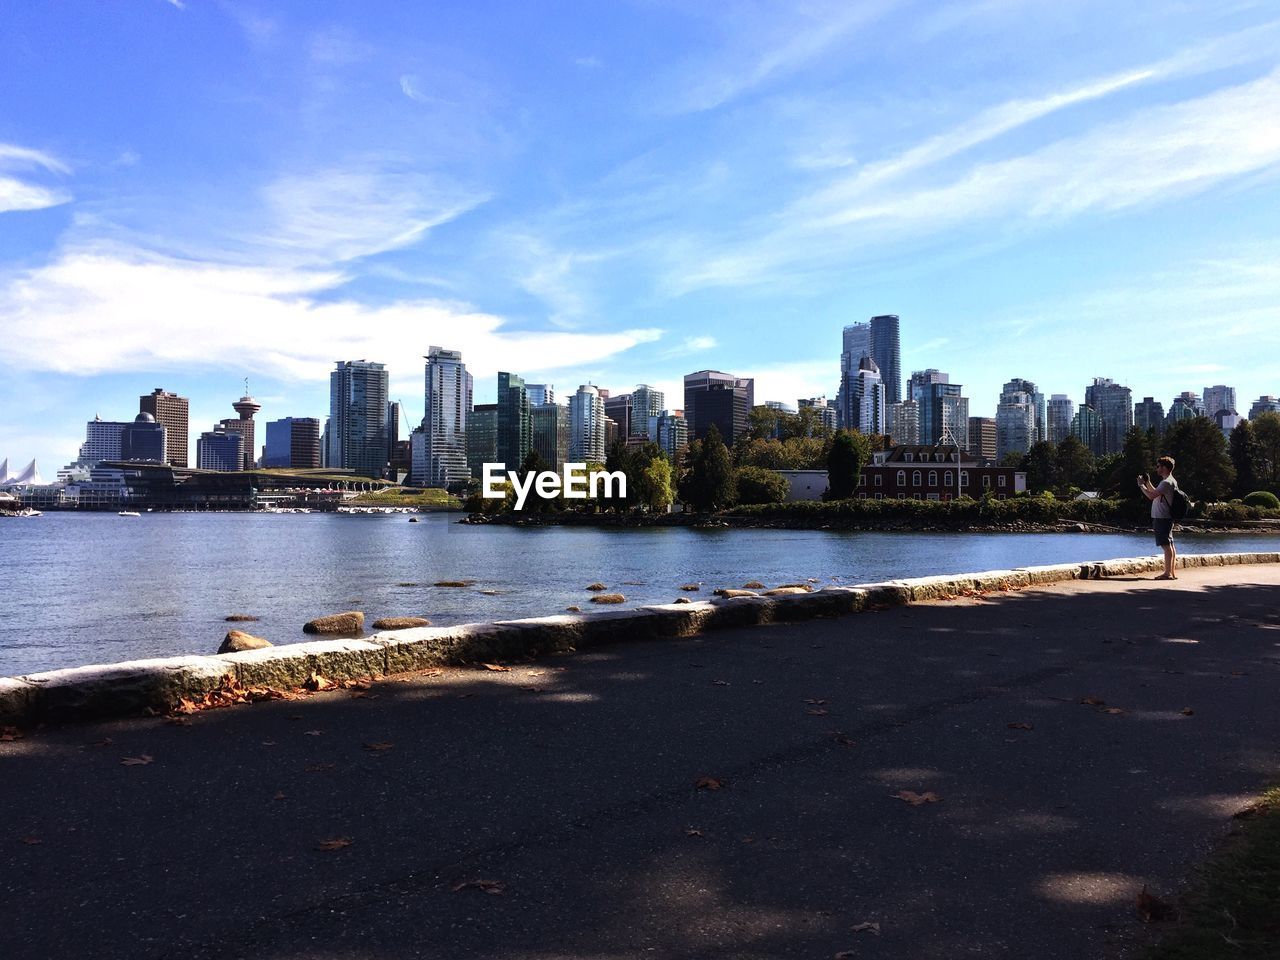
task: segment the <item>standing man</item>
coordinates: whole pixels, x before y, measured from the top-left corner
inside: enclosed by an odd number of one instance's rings
[[[1151,515],[1154,529],[1156,545],[1162,548],[1164,556],[1164,573],[1154,579],[1163,580],[1177,579],[1174,567],[1176,555],[1173,533],[1173,522],[1171,504],[1177,484],[1172,475],[1176,463],[1171,457],[1163,456],[1157,460],[1157,472],[1161,479],[1158,485],[1153,486],[1145,473],[1137,478],[1140,491],[1151,501]]]

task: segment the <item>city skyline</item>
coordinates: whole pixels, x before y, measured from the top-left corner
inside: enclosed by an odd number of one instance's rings
[[[14,10],[0,43],[0,79],[8,93],[0,138],[0,405],[0,455],[53,468],[74,456],[89,416],[132,420],[128,399],[161,385],[191,399],[189,440],[223,418],[247,374],[268,418],[323,414],[332,360],[367,355],[391,366],[390,396],[420,418],[420,370],[408,361],[434,342],[462,351],[487,403],[498,369],[557,385],[646,383],[675,398],[685,372],[713,365],[754,379],[761,401],[836,395],[832,359],[843,325],[893,313],[903,317],[901,375],[938,366],[964,385],[974,414],[994,414],[1001,384],[1018,375],[1081,403],[1081,386],[1099,374],[1167,404],[1182,391],[1229,380],[1243,406],[1277,388],[1280,224],[1273,117],[1280,108],[1280,25],[1258,6],[1069,3],[1047,10],[1006,3],[921,10],[890,3],[684,10],[648,5],[596,9],[439,5],[430,13],[371,3],[357,11],[285,1],[264,12],[240,5],[153,0],[121,9],[43,5]]]

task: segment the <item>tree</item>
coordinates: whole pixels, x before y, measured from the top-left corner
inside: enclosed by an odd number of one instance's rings
[[[1165,448],[1175,461],[1177,482],[1193,500],[1216,501],[1229,497],[1235,477],[1234,468],[1227,454],[1226,438],[1215,423],[1207,418],[1197,416],[1178,421],[1164,437]]]
[[[1260,486],[1280,495],[1280,413],[1266,412],[1261,414],[1251,422],[1254,436],[1258,445],[1259,461],[1258,481]]]
[[[664,511],[673,501],[672,478],[673,474],[671,462],[664,455],[654,458],[639,474],[636,493],[640,503],[652,511]]]
[[[786,479],[777,472],[757,467],[741,467],[734,472],[739,504],[750,504],[779,503],[786,501],[791,486]]]
[[[839,500],[852,498],[855,494],[858,486],[862,467],[870,458],[870,445],[866,437],[853,431],[841,430],[836,433],[827,458],[828,480],[828,488],[827,500]]]
[[[761,440],[778,437],[781,418],[788,416],[785,412],[763,405],[752,406],[748,414],[748,424],[747,431],[743,436],[749,439]]]
[[[1056,448],[1056,475],[1061,488],[1072,488],[1087,489],[1093,486],[1096,467],[1094,455],[1075,435],[1068,435]]]
[[[1038,441],[1032,445],[1025,457],[1021,468],[1026,472],[1028,490],[1038,493],[1050,490],[1059,485],[1056,451],[1055,445],[1049,441]]]
[[[690,445],[689,471],[681,484],[681,498],[701,510],[723,509],[733,504],[736,496],[731,458],[717,427],[713,423],[704,439]]]
[[[531,475],[535,477],[541,473],[547,471],[549,467],[536,450],[531,449],[523,460],[518,471],[522,484],[526,484]],[[524,512],[538,513],[551,508],[555,502],[555,498],[543,498],[537,493],[536,484],[530,488],[523,507]]]
[[[1118,496],[1122,499],[1137,502],[1146,502],[1146,498],[1137,487],[1136,478],[1141,474],[1154,475],[1156,455],[1151,445],[1151,437],[1138,426],[1133,426],[1125,433],[1124,444],[1119,460],[1112,468],[1108,476],[1100,479],[1099,489],[1107,496]]]
[[[1249,421],[1243,419],[1231,432],[1228,443],[1229,455],[1236,472],[1235,492],[1237,496],[1242,498],[1259,489],[1261,466],[1261,448]]]

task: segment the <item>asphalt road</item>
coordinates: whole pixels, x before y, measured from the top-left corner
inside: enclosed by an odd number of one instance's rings
[[[538,958],[834,958],[1092,958],[1120,957],[1150,934],[1133,910],[1141,886],[1169,895],[1232,825],[1231,815],[1280,773],[1280,567],[1245,566],[1185,572],[1177,585],[1135,579],[1079,583],[808,623],[720,632],[698,639],[612,646],[495,671],[470,669],[197,714],[188,726],[147,719],[39,730],[0,746],[0,958]],[[915,806],[895,796],[904,790],[941,798]]]

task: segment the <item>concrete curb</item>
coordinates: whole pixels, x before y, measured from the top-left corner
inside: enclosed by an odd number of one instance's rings
[[[835,617],[863,611],[994,590],[1014,590],[1066,581],[1100,579],[1160,571],[1160,558],[1141,557],[898,580],[847,587],[828,587],[807,594],[739,598],[644,606],[631,609],[384,632],[359,640],[311,641],[231,654],[153,659],[52,671],[0,679],[0,724],[17,725],[135,716],[147,710],[168,710],[182,698],[197,699],[224,686],[294,688],[303,686],[313,673],[332,680],[371,679],[435,667],[523,658],[607,643],[686,637],[717,629]],[[1180,568],[1280,563],[1280,552],[1180,556]]]

